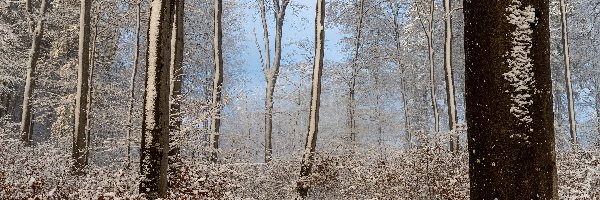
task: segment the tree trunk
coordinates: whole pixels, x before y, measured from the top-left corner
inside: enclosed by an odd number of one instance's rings
[[[170,109],[170,137],[169,164],[170,168],[169,171],[170,177],[178,177],[180,160],[179,155],[179,143],[182,120],[181,115],[181,105],[182,95],[181,91],[182,87],[183,71],[182,67],[183,61],[183,55],[184,45],[183,41],[184,33],[183,19],[184,15],[184,0],[174,0],[175,2],[174,14],[173,18],[171,38],[171,60],[170,67],[171,65],[170,76],[171,81],[170,96],[171,100]]]
[[[574,101],[572,83],[571,73],[570,56],[569,51],[568,32],[568,28],[566,12],[566,5],[565,0],[560,0],[561,18],[562,35],[563,49],[563,53],[565,64],[565,77],[568,101],[568,107],[569,117],[571,142],[573,146],[577,145],[576,123],[574,107]]]
[[[401,91],[402,104],[404,115],[404,120],[405,138],[408,149],[412,148],[411,147],[412,142],[411,134],[409,128],[410,127],[409,120],[408,101],[406,91],[407,91],[406,86],[405,66],[402,65],[400,55],[395,60],[400,72],[399,79],[400,77]],[[393,9],[394,10],[393,17],[394,35],[396,50],[398,54],[402,51],[401,44],[400,32],[399,28],[400,28],[398,21],[399,11],[395,6]]]
[[[32,128],[30,127],[32,123],[32,101],[35,85],[35,72],[40,52],[40,45],[44,30],[44,16],[47,9],[47,4],[46,0],[42,0],[39,19],[38,20],[33,35],[31,48],[29,54],[29,59],[27,65],[27,69],[26,82],[24,92],[21,120],[21,139],[27,147],[32,144]],[[26,1],[26,11],[31,14],[31,8],[29,2],[30,1]],[[8,114],[8,105],[6,108]]]
[[[264,0],[260,0],[259,3],[264,39],[265,56],[264,61],[264,70],[266,82],[265,99],[265,146],[264,159],[267,164],[272,158],[272,120],[274,103],[273,102],[273,96],[279,72],[280,67],[282,50],[281,45],[283,23],[285,16],[287,6],[290,0],[283,0],[280,6],[280,0],[273,0],[274,7],[275,25],[276,32],[275,39],[275,55],[272,67],[270,61],[270,52],[268,26],[266,20],[266,11]]]
[[[466,116],[468,128],[468,138],[470,193],[471,199],[558,199],[555,142],[553,122],[551,69],[550,62],[549,0],[513,0],[511,1],[464,1],[465,24],[466,102]]]
[[[130,81],[130,100],[129,104],[128,125],[129,125],[127,135],[127,160],[126,167],[129,168],[131,164],[131,134],[133,130],[133,108],[135,101],[135,82],[137,74],[137,69],[139,61],[140,34],[141,28],[141,2],[137,2],[137,6],[136,25],[135,44],[133,60],[132,73]]]
[[[212,116],[211,128],[210,143],[212,148],[212,152],[210,156],[211,162],[216,163],[218,158],[217,155],[217,151],[219,146],[220,124],[221,112],[222,104],[221,100],[223,83],[223,66],[222,43],[222,0],[215,0],[214,7],[214,50],[215,68],[213,87],[212,103],[213,103],[214,112]]]
[[[88,98],[88,102],[86,106],[88,112],[86,114],[86,128],[87,126],[86,133],[86,145],[89,149],[90,147],[91,133],[91,121],[90,116],[92,111],[93,95],[95,91],[93,82],[94,78],[95,58],[96,43],[97,37],[99,17],[99,11],[97,11],[96,16],[96,20],[94,26],[94,31],[92,40],[91,45],[91,50],[89,55],[90,59],[89,76],[89,89],[87,94]],[[89,153],[88,151],[88,156],[86,156],[86,162],[89,162]]]
[[[439,133],[439,114],[437,106],[437,101],[435,75],[434,53],[435,51],[433,45],[433,21],[435,6],[434,0],[431,0],[430,4],[430,8],[428,20],[429,21],[428,28],[426,32],[428,44],[428,48],[430,77],[430,92],[431,98],[432,108],[434,115],[434,127],[435,133]]]
[[[349,91],[349,106],[348,111],[349,115],[350,137],[350,142],[356,142],[357,129],[356,124],[356,102],[355,98],[356,88],[356,81],[359,71],[358,61],[359,59],[359,52],[361,44],[361,38],[363,21],[364,13],[364,0],[358,0],[357,5],[358,6],[357,11],[358,19],[356,29],[354,52],[352,63],[351,65],[352,71],[351,77],[349,85],[350,86]]]
[[[172,1],[168,0],[152,0],[151,5],[150,18],[149,22],[146,76],[144,100],[144,112],[142,122],[141,148],[140,159],[140,173],[142,177],[139,189],[140,194],[145,193],[149,199],[163,198],[166,197],[168,180],[167,176],[168,168],[169,134],[169,99],[170,87],[169,72],[171,55],[170,44],[171,41]]]
[[[79,47],[78,58],[79,56],[78,69],[77,89],[75,114],[74,137],[72,152],[72,159],[74,159],[73,168],[73,172],[79,175],[83,175],[83,170],[87,165],[88,148],[87,143],[88,141],[86,133],[87,126],[87,111],[89,83],[89,75],[90,53],[89,45],[90,41],[90,20],[91,0],[81,0],[80,17]]]
[[[450,0],[444,0],[445,12],[445,45],[444,54],[445,70],[446,88],[448,111],[449,128],[450,136],[450,152],[457,153],[459,149],[459,143],[457,129],[457,119],[456,106],[454,81],[453,77],[452,56],[452,9]]]
[[[317,140],[319,117],[321,86],[321,80],[323,67],[324,47],[324,40],[325,34],[324,29],[325,7],[325,0],[317,0],[316,10],[315,31],[315,57],[313,69],[311,94],[311,98],[308,130],[304,153],[301,164],[300,175],[297,185],[297,189],[298,195],[295,199],[305,199],[308,193],[309,187],[309,176],[311,172],[314,158],[313,159]]]

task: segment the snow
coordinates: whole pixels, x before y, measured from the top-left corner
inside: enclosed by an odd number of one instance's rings
[[[513,103],[510,112],[521,121],[527,123],[533,122],[528,107],[532,105],[533,103],[531,94],[535,91],[534,84],[535,83],[534,76],[532,59],[530,57],[530,52],[532,45],[532,40],[531,36],[533,33],[531,26],[537,22],[535,15],[535,9],[531,5],[527,6],[523,6],[521,2],[517,0],[513,0],[511,5],[506,9],[508,12],[507,19],[509,23],[516,26],[515,30],[511,33],[512,37],[512,48],[507,54],[507,61],[510,71],[503,74],[504,79],[510,82],[510,85],[514,87],[514,91],[510,91]]]

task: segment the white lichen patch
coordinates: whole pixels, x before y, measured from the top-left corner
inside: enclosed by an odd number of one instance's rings
[[[533,31],[530,27],[535,24],[537,20],[535,16],[535,9],[531,6],[523,6],[521,2],[517,0],[513,0],[510,6],[506,9],[508,12],[507,19],[509,23],[516,26],[515,30],[511,33],[512,38],[511,45],[511,50],[506,54],[508,64],[510,71],[503,74],[504,79],[510,82],[510,85],[514,87],[514,91],[507,91],[511,93],[512,103],[510,112],[521,121],[527,123],[531,123],[532,119],[530,115],[529,107],[533,104],[532,95],[535,90],[534,85],[535,81],[534,79],[533,64],[530,56],[532,45],[532,37]]]

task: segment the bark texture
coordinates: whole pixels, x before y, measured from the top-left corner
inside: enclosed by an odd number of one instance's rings
[[[311,94],[311,98],[308,130],[304,153],[301,163],[300,175],[296,189],[298,193],[297,199],[305,199],[309,190],[309,176],[311,172],[314,158],[313,157],[315,150],[317,140],[319,117],[321,86],[321,80],[323,68],[324,46],[324,40],[325,34],[324,29],[325,7],[325,0],[317,0],[315,26],[315,57],[313,69]]]
[[[46,0],[42,0],[40,8],[40,15],[35,28],[32,34],[32,41],[31,48],[29,52],[29,59],[27,65],[27,71],[24,90],[22,110],[21,121],[21,139],[27,147],[32,144],[32,101],[35,85],[35,72],[40,53],[40,44],[43,36],[44,30],[44,16],[46,12],[47,8],[47,4]],[[31,15],[31,6],[29,1],[26,1],[26,9],[27,13]],[[6,113],[8,113],[9,106],[6,106]],[[9,101],[7,97],[7,102]]]
[[[169,176],[173,178],[178,177],[179,164],[180,160],[179,155],[179,138],[181,129],[182,119],[180,114],[181,112],[181,105],[182,95],[181,91],[182,87],[183,71],[182,71],[184,43],[183,44],[184,30],[183,24],[184,10],[184,0],[174,0],[175,4],[171,37],[171,47],[170,78],[171,82],[170,89],[170,96],[171,100],[170,109],[170,136],[169,165],[170,167],[169,172]]]
[[[151,5],[150,18],[148,36],[148,42],[145,90],[144,99],[144,112],[142,122],[142,128],[140,162],[140,173],[142,177],[139,188],[139,192],[146,194],[149,199],[163,198],[167,195],[168,171],[169,131],[169,117],[170,72],[169,74],[171,50],[170,50],[172,18],[172,1],[168,0],[152,0]]]
[[[552,92],[550,58],[549,5],[549,0],[523,0],[499,1],[465,0],[464,5],[465,20],[466,106],[466,116],[468,128],[468,138],[470,193],[471,199],[557,199],[557,179],[552,100]]]
[[[76,101],[75,114],[74,136],[72,152],[72,159],[74,159],[73,168],[73,172],[76,174],[82,174],[84,169],[87,165],[87,157],[89,153],[88,145],[87,128],[88,97],[89,83],[90,51],[90,20],[91,0],[81,0],[80,16],[80,20],[79,24],[80,28],[79,34],[78,69],[78,73]]]
[[[221,99],[222,94],[223,80],[223,65],[222,42],[222,0],[215,0],[214,7],[214,49],[215,69],[213,85],[213,93],[212,97],[213,109],[211,128],[210,143],[212,150],[210,157],[211,162],[216,163],[218,158],[217,155],[217,151],[219,147],[220,121],[220,117],[222,105]]]

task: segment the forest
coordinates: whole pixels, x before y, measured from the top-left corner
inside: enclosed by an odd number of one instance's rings
[[[600,0],[188,0],[0,0],[0,199],[412,199],[600,199]]]

